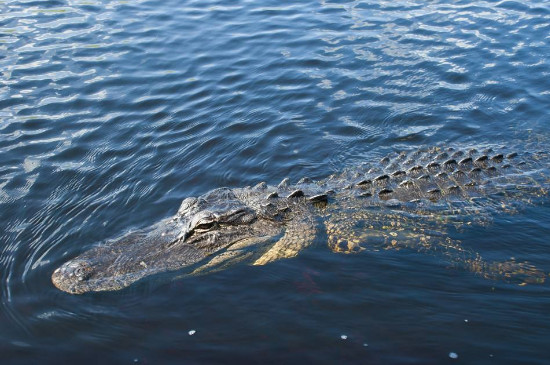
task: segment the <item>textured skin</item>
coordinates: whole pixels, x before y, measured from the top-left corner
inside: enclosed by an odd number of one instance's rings
[[[326,237],[329,248],[335,252],[348,253],[370,250],[409,248],[439,255],[454,265],[492,279],[502,279],[518,283],[543,282],[546,275],[528,263],[519,263],[512,260],[504,262],[486,262],[475,252],[463,248],[460,243],[447,238],[448,229],[461,229],[473,224],[487,225],[496,214],[511,214],[524,206],[546,198],[550,181],[547,167],[548,155],[543,153],[461,150],[434,148],[387,156],[378,163],[353,169],[317,182],[304,179],[291,186],[285,178],[277,187],[261,183],[254,187],[215,190],[197,198],[186,198],[176,215],[145,230],[129,234],[83,253],[54,271],[52,281],[57,288],[73,294],[96,291],[121,289],[144,277],[158,273],[190,267],[193,274],[212,272],[241,261],[261,265],[280,259],[293,257],[319,237]]]

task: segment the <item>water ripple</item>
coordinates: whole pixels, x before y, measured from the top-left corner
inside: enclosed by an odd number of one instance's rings
[[[439,1],[407,0],[306,1],[297,3],[203,0],[133,1],[93,0],[25,1],[0,1],[0,269],[2,297],[0,327],[13,328],[7,342],[46,350],[48,344],[67,339],[51,331],[54,327],[78,336],[69,342],[74,345],[115,343],[121,337],[127,340],[132,328],[122,310],[112,309],[112,296],[78,302],[57,292],[48,281],[52,270],[64,260],[104,240],[172,214],[182,198],[217,187],[250,185],[263,180],[273,183],[289,175],[294,181],[302,176],[323,177],[344,167],[367,161],[386,151],[448,142],[481,143],[501,138],[504,145],[521,133],[547,129],[550,88],[549,50],[550,8],[539,1]],[[120,304],[139,317],[140,297],[150,289],[143,286],[122,294]]]

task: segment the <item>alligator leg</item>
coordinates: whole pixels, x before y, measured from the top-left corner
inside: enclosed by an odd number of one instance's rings
[[[325,218],[325,224],[329,247],[332,251],[342,253],[353,253],[368,249],[375,250],[392,248],[397,249],[404,247],[408,247],[408,242],[422,242],[422,238],[428,235],[427,231],[435,233],[436,226],[427,228],[425,224],[421,225],[420,222],[413,222],[411,218],[389,211],[379,212],[364,210],[363,211],[346,213],[340,212],[333,213]]]
[[[317,233],[315,221],[312,219],[311,214],[306,212],[299,217],[298,214],[287,222],[286,229],[283,236],[272,247],[253,263],[253,265],[263,265],[279,259],[295,257],[303,249],[312,243]]]
[[[192,272],[192,275],[199,274],[205,274],[219,271],[233,264],[252,258],[261,248],[261,246],[265,246],[271,241],[272,241],[270,236],[264,237],[255,237],[243,240],[238,242],[219,254],[213,255],[212,259]]]
[[[519,262],[512,260],[501,262],[487,262],[477,252],[463,247],[460,242],[447,237],[444,227],[438,227],[438,222],[433,222],[432,226],[423,225],[417,220],[400,214],[362,211],[350,214],[350,215],[339,214],[329,216],[325,223],[328,239],[328,245],[334,252],[347,253],[355,253],[367,248],[372,250],[409,248],[419,252],[425,252],[438,255],[447,260],[453,265],[490,279],[517,283],[521,285],[528,283],[541,283],[545,281],[546,274],[527,262]]]
[[[455,266],[477,274],[485,278],[515,283],[522,285],[530,283],[543,283],[547,275],[528,262],[518,262],[513,259],[501,262],[497,261],[485,261],[480,254],[461,245],[460,241],[453,240],[448,237],[421,235],[419,241],[413,240],[403,240],[402,243],[405,246],[421,252],[435,253],[450,262],[452,266]]]
[[[328,239],[328,246],[332,251],[342,253],[354,253],[365,249],[360,244],[367,242],[370,233],[365,229],[357,229],[355,223],[350,219],[339,219],[331,216],[332,219],[330,219],[325,222],[325,226]]]

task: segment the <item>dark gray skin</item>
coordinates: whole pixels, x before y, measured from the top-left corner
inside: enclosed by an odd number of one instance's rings
[[[276,187],[261,183],[254,187],[234,189],[217,189],[197,198],[185,198],[176,215],[142,231],[134,232],[112,242],[98,246],[69,261],[53,272],[52,281],[57,288],[72,294],[121,289],[147,276],[199,265],[193,273],[215,271],[244,259],[258,266],[283,258],[294,257],[324,230],[328,245],[335,252],[351,253],[367,249],[404,247],[436,253],[453,264],[488,278],[537,283],[544,281],[545,274],[528,264],[511,261],[501,262],[486,262],[477,253],[466,250],[446,237],[449,226],[466,226],[472,223],[485,224],[495,214],[514,213],[518,207],[546,197],[549,184],[546,154],[506,153],[495,151],[459,150],[434,148],[384,157],[378,164],[362,167],[316,182],[304,179],[292,186],[285,180]]]

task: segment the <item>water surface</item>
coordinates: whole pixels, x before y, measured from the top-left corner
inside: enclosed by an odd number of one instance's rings
[[[304,176],[319,178],[366,161],[376,161],[386,153],[429,146],[522,146],[523,141],[548,140],[550,97],[550,6],[544,1],[299,1],[286,4],[279,1],[32,1],[0,1],[0,265],[1,272],[0,351],[3,360],[13,364],[73,362],[86,363],[291,363],[301,361],[324,363],[546,363],[548,359],[550,291],[547,284],[520,286],[454,269],[443,258],[405,250],[338,255],[319,242],[298,257],[261,267],[241,265],[207,276],[180,278],[168,277],[145,280],[123,291],[72,296],[56,290],[49,279],[56,266],[99,243],[174,214],[183,198],[224,186],[247,186],[263,180],[273,184],[288,176],[294,181]],[[550,206],[546,200],[511,215],[496,216],[490,226],[474,226],[455,237],[487,258],[527,260],[550,273]]]

